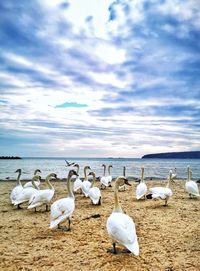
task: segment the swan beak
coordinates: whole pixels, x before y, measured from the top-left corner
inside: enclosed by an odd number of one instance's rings
[[[128,181],[128,179],[123,179],[126,181],[124,181],[126,185],[132,186],[131,185]]]

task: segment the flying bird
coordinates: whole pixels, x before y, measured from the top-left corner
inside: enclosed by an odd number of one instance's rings
[[[74,162],[70,163],[66,160],[65,161],[67,165],[66,164],[67,167],[71,166],[75,164]]]

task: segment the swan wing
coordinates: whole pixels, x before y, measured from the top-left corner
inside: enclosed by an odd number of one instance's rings
[[[43,190],[37,190],[33,193],[31,199],[30,197],[28,209],[34,208],[35,207],[40,206],[46,203],[49,203],[53,197],[54,195],[54,190],[52,189],[47,189]]]
[[[136,191],[136,198],[137,200],[141,198],[145,195],[147,191],[147,187],[145,183],[141,183],[137,186]]]
[[[16,188],[15,186],[11,192],[10,197],[12,203],[13,205],[15,201],[16,201],[23,189],[24,188],[20,185],[17,185]]]
[[[91,189],[90,187],[88,194],[93,203],[96,204],[99,202],[99,198],[101,197],[101,192],[99,188],[97,187],[92,187]]]
[[[132,219],[127,215],[123,213],[121,213],[113,212],[110,216],[107,221],[107,230],[109,235],[112,239],[114,241],[119,243],[123,245],[136,255],[136,256],[139,255],[139,249],[136,232],[135,227],[135,225]]]
[[[91,186],[91,183],[90,182],[86,180],[87,181],[83,181],[82,183],[82,187],[81,188],[85,196],[88,197],[88,193]]]
[[[50,228],[52,229],[56,227],[57,225],[65,220],[69,217],[71,217],[72,214],[75,208],[74,198],[66,198],[55,201],[51,206],[50,223]]]
[[[74,188],[73,189],[75,192],[82,187],[82,182],[80,178],[77,178],[74,183]]]
[[[103,178],[102,176],[100,180],[101,184],[103,184],[104,186],[108,186],[108,182],[107,177],[103,176]]]
[[[152,198],[160,198],[164,200],[165,199],[168,197],[172,196],[172,190],[170,188],[164,187],[156,187],[148,189],[152,192]]]
[[[198,186],[196,182],[192,181],[187,181],[189,182],[186,182],[185,186],[186,190],[188,193],[196,196],[200,196]]]

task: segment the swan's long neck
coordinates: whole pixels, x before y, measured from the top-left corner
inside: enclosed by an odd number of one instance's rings
[[[50,182],[51,175],[48,175],[45,180],[45,181],[47,184],[49,188],[49,189],[54,190],[54,188]]]
[[[123,211],[121,207],[119,202],[119,198],[118,194],[119,184],[117,183],[115,183],[114,194],[114,207],[113,212],[119,212],[123,213]]]
[[[91,188],[94,186],[96,177],[95,178],[95,174],[92,174],[93,178],[92,182],[91,183]]]
[[[84,180],[87,180],[87,168],[85,166],[84,171]]]
[[[23,186],[22,185],[20,180],[21,174],[21,170],[18,174],[17,181],[17,185]]]
[[[106,170],[106,166],[105,165],[103,166],[104,168],[103,176],[105,176]]]
[[[111,166],[108,166],[108,175],[111,175],[110,170]]]
[[[189,180],[192,180],[192,170],[190,168],[189,175]]]
[[[74,198],[74,196],[71,185],[71,177],[72,176],[68,175],[67,182],[67,186],[69,197]]]
[[[144,168],[142,166],[141,171],[141,182],[144,182]]]
[[[125,178],[126,174],[126,167],[124,165],[123,170],[123,175]]]
[[[77,174],[79,174],[79,168],[80,168],[78,164],[77,166]]]
[[[170,172],[168,180],[166,187],[169,188],[171,184],[172,178],[172,173]]]
[[[33,178],[31,182],[32,182],[33,187],[38,190],[38,188],[35,183],[35,178]],[[39,179],[38,180],[39,182]]]
[[[187,170],[187,178],[186,182],[190,181],[190,167],[188,165]]]

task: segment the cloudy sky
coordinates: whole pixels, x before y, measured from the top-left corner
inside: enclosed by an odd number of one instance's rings
[[[200,143],[200,0],[115,0],[53,0],[31,0],[0,0],[0,151],[0,155],[82,157],[140,157],[145,154],[159,152],[199,150]]]

